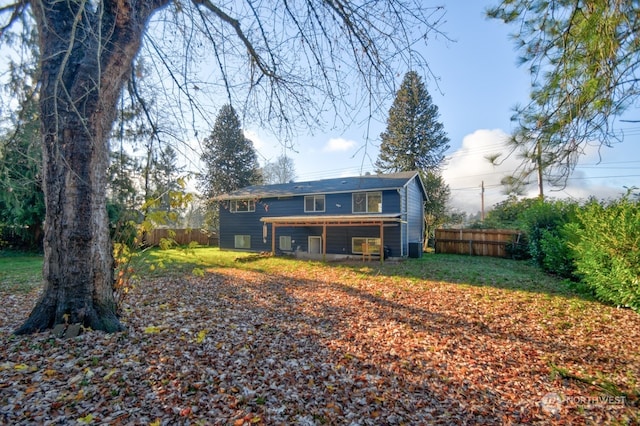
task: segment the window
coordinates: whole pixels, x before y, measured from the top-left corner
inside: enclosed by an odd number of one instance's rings
[[[310,196],[304,196],[304,212],[325,212],[325,195],[312,195]]]
[[[370,192],[366,193],[353,193],[353,213],[382,213],[382,192]]]
[[[255,200],[232,200],[230,206],[230,211],[234,213],[239,212],[255,212]]]
[[[380,251],[380,238],[356,237],[352,237],[352,253],[356,254],[363,253],[363,244],[368,244],[369,249],[369,253],[374,254],[378,254]]]
[[[235,235],[234,238],[234,247],[240,249],[250,249],[251,247],[251,240],[250,235]]]
[[[291,251],[292,249],[292,241],[291,236],[280,236],[279,239],[279,249],[285,251]]]

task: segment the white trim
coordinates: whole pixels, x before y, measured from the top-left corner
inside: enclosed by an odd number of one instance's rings
[[[251,247],[251,236],[249,235],[239,234],[235,234],[234,237],[234,248],[241,249],[250,249]]]
[[[304,207],[304,211],[305,213],[309,212],[310,213],[325,212],[326,210],[326,198],[324,194],[316,194],[312,195],[305,195],[303,198]],[[317,198],[322,198],[323,204],[323,209],[321,210],[315,210],[316,204],[316,199],[319,199]],[[313,197],[313,200],[314,210],[308,210],[307,207],[307,198],[310,198]]]
[[[255,212],[255,209],[256,205],[255,200],[251,199],[243,199],[241,200],[230,200],[230,204],[229,209],[231,213],[244,213]],[[246,203],[247,207],[247,210],[238,210],[238,203]]]
[[[357,192],[352,192],[352,213],[360,213],[358,214],[367,213],[379,214],[382,212],[383,198],[383,191],[361,191]],[[369,211],[369,195],[379,195],[380,200],[379,207],[378,211]],[[361,195],[364,194],[365,196],[365,211],[356,211],[355,206],[355,195]]]
[[[313,254],[322,254],[322,237],[320,236],[309,236],[308,239],[308,253]],[[312,252],[311,249],[312,244],[311,241],[313,240],[318,240],[318,251],[316,252]]]

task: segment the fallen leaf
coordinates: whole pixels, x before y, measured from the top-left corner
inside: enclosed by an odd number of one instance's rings
[[[85,416],[84,417],[78,418],[78,422],[82,424],[88,424],[92,423],[94,418],[93,414],[89,414]]]

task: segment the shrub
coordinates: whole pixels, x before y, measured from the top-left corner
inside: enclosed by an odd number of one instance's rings
[[[531,257],[529,254],[528,247],[529,243],[526,234],[522,233],[513,237],[510,242],[506,244],[505,249],[510,258],[517,260],[521,260],[530,259]]]
[[[537,203],[538,203],[538,199],[532,198],[527,198],[519,200],[514,196],[509,196],[507,199],[499,203],[495,204],[487,214],[482,227],[500,229],[519,229],[520,224],[519,220],[524,212]]]
[[[578,240],[575,231],[578,224],[574,222],[568,222],[554,231],[543,230],[540,243],[541,249],[544,254],[542,261],[542,266],[545,271],[555,274],[561,277],[577,281],[574,252],[570,245]]]
[[[523,212],[520,218],[520,228],[527,234],[529,254],[544,271],[572,279],[574,275],[573,253],[567,244],[569,239],[575,239],[569,232],[565,225],[577,222],[577,216],[578,204],[574,202],[560,201],[548,201],[538,200]]]
[[[582,226],[576,229],[578,240],[572,247],[574,252],[577,271],[585,284],[589,286],[600,300],[640,311],[640,206],[638,201],[633,201],[627,196],[607,204],[590,201],[578,215]]]

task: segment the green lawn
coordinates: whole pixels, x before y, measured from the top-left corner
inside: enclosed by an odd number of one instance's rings
[[[578,295],[570,284],[544,273],[529,262],[497,258],[457,255],[435,254],[425,254],[422,258],[388,262],[330,262],[325,265],[338,269],[355,270],[363,274],[387,276],[389,280],[393,280],[418,284],[424,280],[464,284],[474,286],[487,286],[505,289],[572,296]],[[168,276],[199,275],[208,269],[231,267],[264,272],[290,271],[318,266],[324,262],[305,260],[298,260],[286,257],[261,257],[253,253],[228,251],[222,251],[217,248],[205,247],[195,248],[175,248],[167,250],[151,249],[137,254],[130,263],[135,278]],[[23,254],[2,254],[0,258],[0,291],[13,292],[28,292],[41,284],[42,256]],[[588,295],[581,294],[580,297],[591,299]]]
[[[0,252],[0,291],[5,292],[28,292],[41,285],[42,277],[42,264],[43,258],[39,255],[19,253],[10,253]]]

